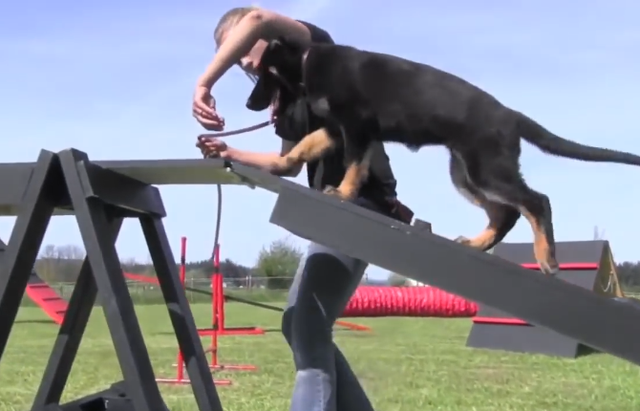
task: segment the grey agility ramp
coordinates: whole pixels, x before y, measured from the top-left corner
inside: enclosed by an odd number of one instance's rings
[[[38,163],[0,164],[0,210],[18,217],[8,244],[0,282],[0,361],[48,222],[54,211],[75,213],[87,254],[32,410],[77,409],[97,398],[101,401],[121,398],[122,406],[109,409],[128,411],[148,411],[164,409],[131,300],[126,288],[114,245],[122,220],[130,217],[139,218],[181,348],[185,356],[198,410],[218,411],[222,409],[206,360],[162,224],[165,211],[158,190],[149,184],[239,184],[263,188],[279,194],[270,221],[297,235],[337,249],[358,258],[489,306],[540,327],[544,327],[590,346],[640,365],[640,310],[633,304],[617,301],[554,278],[548,278],[501,258],[474,250],[428,232],[421,227],[407,225],[259,170],[215,160],[179,160],[91,162],[85,154],[74,150],[66,150],[59,153],[42,151]],[[78,404],[58,404],[94,302],[98,294],[111,303],[103,306],[123,371],[124,381],[116,383],[111,389],[82,398]],[[104,411],[103,404],[92,409]]]
[[[148,185],[191,185],[205,184],[248,185],[241,176],[230,171],[229,164],[222,159],[178,159],[176,160],[141,160],[119,161],[101,161],[91,162],[92,165],[131,178]],[[37,163],[6,163],[0,165],[0,187],[4,187],[0,194],[0,216],[8,216],[17,214],[25,194],[25,188],[31,179]],[[60,207],[55,214],[73,214],[68,210]]]
[[[524,353],[533,353],[572,358],[593,352],[592,348],[586,346],[574,339],[557,332],[530,324],[493,307],[480,303],[477,315],[473,319],[473,324],[466,343],[467,347],[510,351]],[[576,241],[572,242],[558,242],[556,248],[560,270],[558,278],[563,281],[599,294],[611,297],[619,296],[619,287],[608,242],[604,241]],[[536,266],[532,243],[502,243],[495,247],[494,255],[519,265]],[[582,314],[588,317],[593,314],[590,312]]]
[[[535,325],[544,327],[598,349],[640,365],[640,310],[633,305],[607,298],[558,279],[546,277],[498,257],[474,250],[433,234],[428,233],[318,192],[294,185],[282,186],[270,221],[299,236],[337,249],[352,256],[480,303],[492,306]]]

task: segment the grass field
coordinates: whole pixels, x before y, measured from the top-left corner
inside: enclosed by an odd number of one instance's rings
[[[381,319],[361,319],[361,323],[373,326],[374,333],[336,331],[336,339],[353,365],[379,411],[455,410],[466,411],[494,410],[541,411],[548,410],[577,411],[640,411],[640,373],[636,367],[607,355],[592,355],[575,361],[536,356],[467,349],[464,344],[471,322],[467,320],[385,318]],[[250,363],[260,367],[258,372],[228,372],[223,375],[235,381],[232,387],[218,387],[226,411],[287,411],[293,376],[291,356],[277,329],[280,320],[276,314],[237,304],[227,304],[229,325],[258,325],[275,330],[265,336],[225,337],[221,338],[221,358],[227,364]],[[29,409],[57,329],[55,324],[42,322],[46,317],[36,308],[22,308],[0,367],[0,411]],[[69,382],[65,398],[70,399],[100,389],[121,377],[102,311],[96,308]],[[170,333],[170,324],[164,306],[137,306],[138,311],[157,376],[173,375],[172,363],[176,353],[175,339]],[[161,387],[169,409],[177,411],[197,409],[189,387]],[[206,326],[210,308],[205,304],[192,306],[199,325]]]

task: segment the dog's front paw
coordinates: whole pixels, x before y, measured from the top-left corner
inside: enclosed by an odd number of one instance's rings
[[[323,189],[323,193],[330,195],[341,197],[342,197],[341,193],[336,187],[330,186],[326,186],[324,190]]]
[[[464,245],[470,245],[470,241],[467,237],[461,236],[459,236],[453,241]]]
[[[323,193],[333,196],[337,197],[343,200],[349,200],[349,199],[342,191],[335,187],[331,186],[327,186],[323,191]]]

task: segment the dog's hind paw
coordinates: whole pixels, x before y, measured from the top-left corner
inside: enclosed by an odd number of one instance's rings
[[[467,238],[463,236],[459,236],[453,241],[464,245],[468,245],[470,244],[470,240]]]
[[[557,276],[560,270],[558,265],[557,263],[551,264],[545,262],[540,264],[540,271],[546,276],[553,277]]]

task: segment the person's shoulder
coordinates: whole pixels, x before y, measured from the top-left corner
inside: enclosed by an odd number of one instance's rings
[[[309,31],[311,35],[312,42],[317,43],[322,43],[335,44],[335,43],[330,34],[325,30],[319,27],[314,24],[300,20],[296,20],[300,23],[306,26]]]

